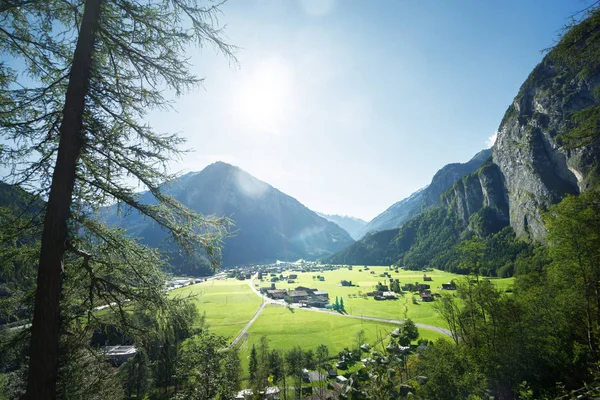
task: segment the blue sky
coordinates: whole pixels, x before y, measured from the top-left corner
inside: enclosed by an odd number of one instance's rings
[[[233,163],[319,212],[357,216],[368,221],[391,205],[427,184],[436,171],[449,162],[465,162],[484,147],[498,127],[504,113],[532,68],[542,59],[541,50],[551,46],[570,15],[585,7],[585,2],[569,0],[488,1],[330,0],[231,0],[222,7],[221,24],[225,24],[229,42],[242,48],[237,54],[239,65],[232,65],[209,47],[189,52],[196,73],[206,78],[204,87],[175,100],[176,112],[152,112],[148,119],[158,131],[179,131],[195,151],[172,166],[181,172],[198,171],[217,160]]]

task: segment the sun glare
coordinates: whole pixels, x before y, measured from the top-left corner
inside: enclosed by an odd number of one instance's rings
[[[272,58],[259,63],[246,77],[240,88],[236,101],[237,113],[244,122],[251,123],[257,128],[274,133],[279,133],[282,125],[288,116],[292,107],[292,71],[280,58]]]

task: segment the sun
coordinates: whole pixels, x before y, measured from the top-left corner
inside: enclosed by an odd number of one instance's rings
[[[267,132],[278,133],[289,116],[292,109],[293,79],[291,68],[281,59],[277,57],[272,57],[259,62],[243,80],[235,100],[236,112],[245,123],[250,123],[255,127]]]

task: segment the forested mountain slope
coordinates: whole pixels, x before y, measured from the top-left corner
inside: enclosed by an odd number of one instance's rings
[[[225,239],[222,258],[223,266],[256,263],[279,260],[313,259],[330,255],[354,242],[350,235],[337,225],[319,216],[294,199],[237,167],[218,161],[201,171],[187,174],[165,187],[164,191],[191,209],[204,215],[227,216],[235,223],[231,237]],[[157,225],[148,222],[138,214],[129,212],[125,209],[118,213],[118,207],[114,206],[106,211],[106,217],[110,224],[126,227],[130,234],[140,238],[144,243],[170,254],[170,246],[164,242],[166,235]],[[208,273],[201,256],[197,260],[184,259],[171,252],[171,264],[179,271],[194,273],[199,266],[201,273]],[[152,203],[152,196],[147,193],[140,198],[143,203]]]
[[[440,195],[460,179],[466,175],[475,171],[489,158],[491,149],[487,149],[479,152],[472,159],[465,163],[453,163],[445,166],[435,173],[430,184],[391,206],[385,211],[376,217],[360,230],[359,235],[361,238],[368,233],[401,227],[405,222],[418,215],[430,208],[440,204]]]

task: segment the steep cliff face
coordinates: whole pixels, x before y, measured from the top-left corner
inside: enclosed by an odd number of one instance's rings
[[[489,162],[474,173],[467,175],[446,192],[442,196],[442,203],[453,213],[464,228],[469,228],[471,217],[483,209],[486,209],[486,219],[492,219],[487,222],[494,223],[500,228],[507,225],[509,221],[509,211],[508,200],[502,179],[502,175],[499,168],[496,164]]]
[[[584,76],[564,65],[559,67],[552,57],[552,52],[534,69],[507,111],[500,126],[497,140],[492,153],[493,161],[500,169],[510,208],[510,224],[519,237],[528,236],[538,241],[543,241],[545,234],[541,213],[550,205],[559,202],[566,194],[575,194],[595,184],[597,180],[600,150],[597,136],[584,146],[573,147],[571,142],[567,139],[570,133],[579,126],[578,112],[600,105],[598,90],[600,82],[600,71]]]
[[[408,197],[394,204],[363,227],[359,233],[359,237],[364,237],[367,233],[391,229],[399,227],[411,219],[440,204],[440,196],[456,182],[467,175],[477,170],[490,157],[491,149],[486,149],[479,152],[466,163],[453,163],[446,165],[436,172],[429,185],[424,188],[419,190]]]

